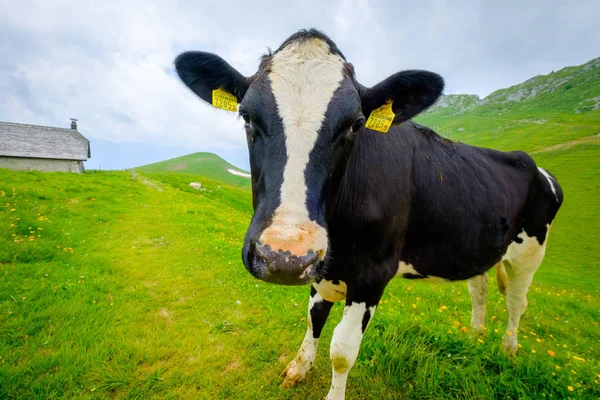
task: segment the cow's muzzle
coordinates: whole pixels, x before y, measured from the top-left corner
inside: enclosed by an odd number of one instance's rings
[[[273,251],[270,246],[257,243],[253,243],[251,251],[249,255],[250,271],[255,277],[267,282],[285,285],[303,285],[312,282],[317,279],[315,265],[320,262],[318,252],[309,250],[306,254],[300,256],[291,254],[290,252],[277,251]]]

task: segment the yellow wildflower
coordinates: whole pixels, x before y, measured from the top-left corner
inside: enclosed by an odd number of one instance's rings
[[[572,386],[568,386],[568,390],[570,391],[574,391],[574,388]]]

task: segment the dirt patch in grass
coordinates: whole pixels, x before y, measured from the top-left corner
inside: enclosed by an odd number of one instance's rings
[[[580,144],[590,144],[600,142],[600,133],[597,134],[580,138],[562,143],[550,146],[545,147],[531,152],[531,154],[535,154],[539,153],[556,151],[561,150],[566,150]]]

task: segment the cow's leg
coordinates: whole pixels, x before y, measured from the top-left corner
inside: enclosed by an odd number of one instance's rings
[[[285,378],[280,387],[291,387],[304,380],[308,372],[313,366],[317,350],[318,343],[321,332],[325,324],[333,303],[325,300],[316,292],[315,288],[311,286],[310,298],[308,309],[307,323],[308,327],[303,341],[295,359],[290,362],[283,371],[281,375]]]
[[[483,273],[468,280],[468,286],[471,297],[472,305],[472,315],[471,324],[472,332],[478,335],[484,332],[486,305],[488,293],[488,277],[487,273]]]
[[[507,355],[512,356],[516,354],[518,346],[517,337],[517,331],[521,317],[525,311],[528,304],[527,297],[527,293],[535,272],[541,263],[544,256],[547,241],[540,245],[535,237],[530,237],[525,234],[520,234],[521,243],[514,243],[510,245],[506,254],[501,264],[506,276],[506,297],[507,309],[509,316],[507,330],[503,338],[503,348]]]
[[[520,269],[506,261],[502,262],[506,272],[507,282],[507,290],[506,299],[507,309],[509,316],[507,330],[503,338],[503,350],[510,356],[514,356],[517,352],[518,345],[517,336],[520,319],[524,313],[528,305],[527,294],[530,285],[532,281],[535,270],[530,268]]]
[[[326,400],[343,400],[345,396],[346,381],[350,370],[353,366],[356,360],[363,335],[368,325],[374,314],[377,305],[383,293],[383,287],[374,290],[371,286],[363,288],[355,288],[352,292],[348,292],[347,302],[344,311],[342,320],[337,326],[334,331],[331,343],[330,352],[330,357],[332,365],[332,380],[330,390]],[[360,294],[361,297],[353,296],[352,293]]]

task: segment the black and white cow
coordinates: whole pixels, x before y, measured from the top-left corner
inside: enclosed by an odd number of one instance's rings
[[[550,226],[564,198],[556,179],[522,152],[501,152],[450,141],[409,120],[438,100],[445,84],[438,74],[417,70],[398,72],[373,87],[367,88],[356,81],[352,66],[329,38],[316,30],[302,31],[290,36],[278,50],[263,57],[257,74],[246,78],[217,55],[201,52],[182,53],[175,62],[179,77],[200,97],[211,104],[213,90],[220,88],[234,95],[239,103],[239,114],[244,120],[250,156],[254,213],[243,247],[243,263],[250,273],[261,280],[286,285],[311,284],[307,332],[296,358],[284,369],[282,386],[291,386],[304,379],[314,362],[319,338],[333,303],[345,300],[344,315],[333,335],[330,352],[333,374],[328,399],[344,399],[347,376],[357,357],[361,340],[388,282],[396,276],[412,279],[467,280],[472,299],[472,330],[483,331],[489,269],[497,265],[500,289],[506,293],[509,322],[502,346],[509,355],[516,354],[518,323],[527,306],[526,295],[534,274],[543,259]],[[385,134],[363,127],[372,111],[391,101],[395,125]]]

